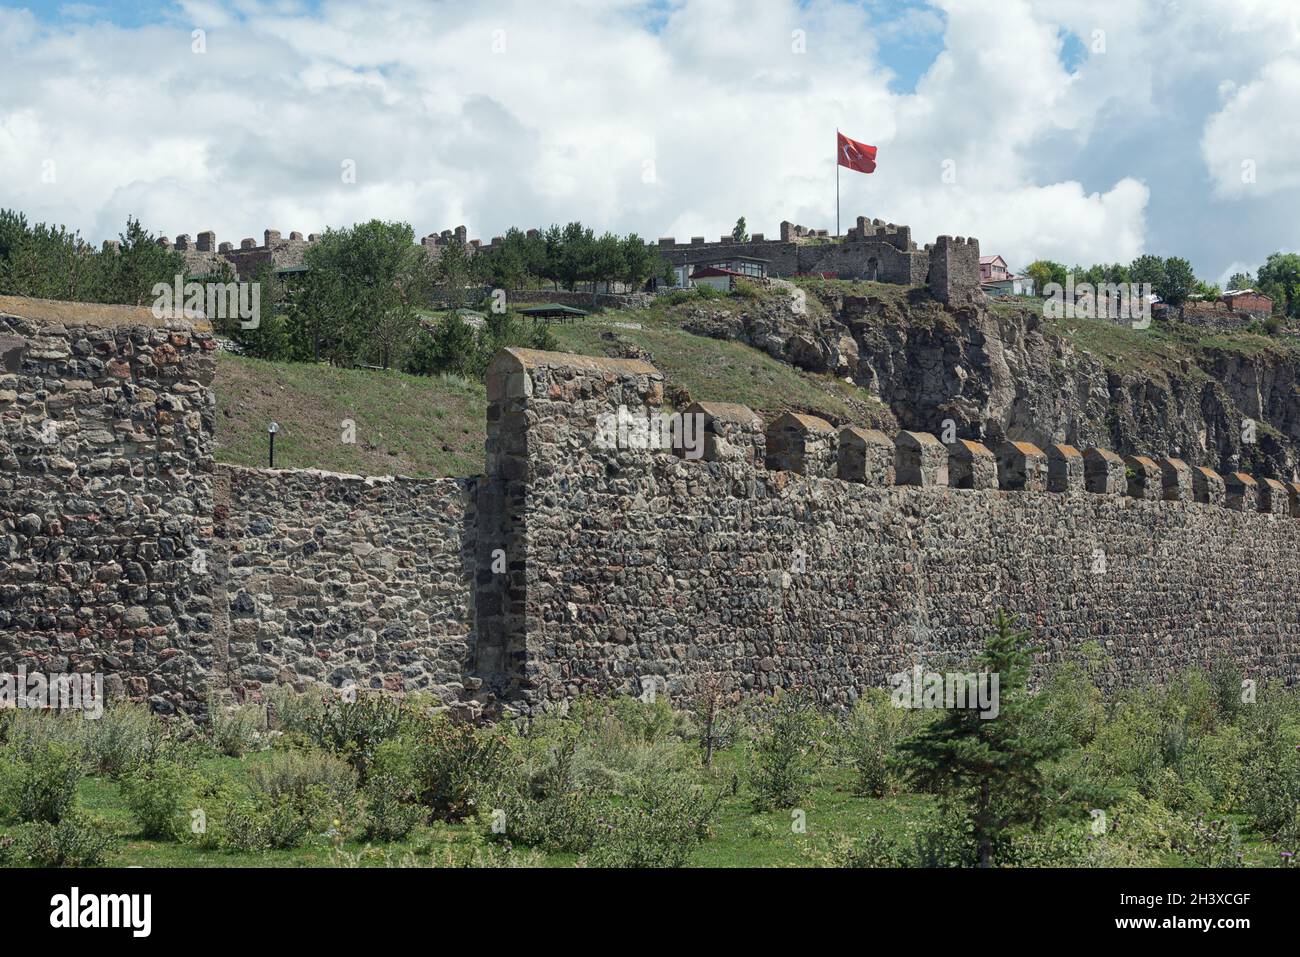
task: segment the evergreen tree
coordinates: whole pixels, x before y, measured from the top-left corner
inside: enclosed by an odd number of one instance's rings
[[[732,238],[735,243],[745,243],[749,242],[749,235],[747,231],[747,224],[744,216],[740,216],[732,230]]]
[[[899,746],[907,774],[915,788],[938,794],[947,809],[961,811],[969,822],[981,867],[991,866],[998,849],[1013,826],[1036,823],[1044,816],[1047,798],[1042,765],[1060,755],[1068,743],[1062,735],[1046,730],[1048,723],[1037,719],[1045,701],[1026,689],[1033,653],[1027,646],[1028,632],[1014,628],[1012,620],[999,611],[995,630],[978,659],[982,668],[999,679],[996,717],[988,718],[973,708],[947,710],[945,716]]]

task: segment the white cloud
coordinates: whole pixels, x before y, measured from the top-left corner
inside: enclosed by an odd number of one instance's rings
[[[1268,196],[1281,191],[1293,191],[1300,186],[1300,122],[1296,118],[1300,102],[1300,58],[1285,56],[1266,64],[1256,80],[1228,91],[1224,107],[1207,122],[1201,144],[1201,151],[1218,194],[1231,197]]]
[[[972,235],[1020,265],[1037,256],[1080,262],[1125,260],[1144,250],[1153,227],[1190,245],[1159,252],[1212,256],[1199,230],[1153,220],[1151,204],[1168,189],[1190,195],[1209,173],[1224,196],[1223,143],[1249,144],[1276,197],[1250,214],[1272,223],[1297,210],[1296,156],[1295,123],[1281,114],[1295,100],[1296,21],[1290,4],[1213,0],[1136,4],[1130,0],[1006,0],[992,17],[984,0],[943,0],[903,9],[828,0],[674,0],[666,8],[624,0],[468,4],[326,0],[315,11],[293,2],[221,4],[188,0],[139,29],[68,21],[50,26],[21,11],[0,9],[0,53],[7,70],[0,96],[0,169],[5,204],[79,228],[94,241],[117,233],[129,212],[170,236],[213,228],[224,241],[259,235],[263,228],[310,231],[372,217],[408,220],[420,234],[466,222],[473,237],[569,219],[645,235],[721,235],[743,213],[752,230],[773,234],[782,218],[825,228],[835,225],[833,129],[880,146],[880,171],[868,177],[846,171],[841,181],[845,225],[859,213],[912,225],[918,243],[939,234]],[[892,92],[879,44],[935,35],[940,29],[944,50],[907,95]],[[1185,150],[1180,182],[1143,173],[1149,154],[1106,151],[1106,143],[1137,130],[1151,149]],[[1069,71],[1060,60],[1063,30],[1088,44],[1103,29],[1106,47]],[[1182,118],[1205,145],[1161,137],[1162,126]],[[190,30],[207,29],[207,54],[190,53]],[[357,184],[341,182],[340,162],[357,162]],[[57,161],[57,183],[39,180],[46,158]],[[945,158],[955,162],[956,182],[941,179]]]

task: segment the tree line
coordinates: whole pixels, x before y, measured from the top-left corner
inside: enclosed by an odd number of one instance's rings
[[[455,240],[440,245],[438,258],[430,258],[409,224],[374,220],[339,229],[328,229],[305,251],[303,272],[281,273],[268,263],[240,280],[261,284],[261,313],[255,326],[232,318],[211,317],[215,328],[256,357],[285,361],[325,361],[342,365],[373,365],[422,373],[480,374],[490,354],[509,344],[551,349],[555,342],[543,325],[489,310],[477,328],[453,313],[450,319],[430,315],[436,292],[454,307],[473,305],[483,287],[514,289],[545,283],[571,290],[603,282],[639,287],[650,279],[672,274],[669,265],[635,233],[598,235],[578,221],[531,234],[513,227],[490,252],[481,252]],[[22,213],[0,209],[0,294],[72,301],[151,305],[156,284],[173,285],[177,276],[226,284],[237,280],[233,268],[224,260],[207,276],[188,275],[184,256],[158,244],[158,237],[130,218],[116,248],[97,249],[63,226],[29,223]]]
[[[8,209],[0,209],[0,294],[80,302],[146,305],[153,301],[152,289],[157,282],[170,283],[185,270],[182,255],[158,245],[155,237],[141,226],[139,221],[129,217],[116,249],[99,250],[62,226],[28,223],[24,214]]]
[[[1104,284],[1149,283],[1154,293],[1167,303],[1177,306],[1194,297],[1216,299],[1226,291],[1217,284],[1197,278],[1190,263],[1184,258],[1143,255],[1126,264],[1117,263],[1067,267],[1063,264],[1048,260],[1037,260],[1026,267],[1025,274],[1033,280],[1039,293],[1049,282],[1065,286],[1071,274],[1076,285],[1085,282],[1098,286]],[[1274,314],[1294,318],[1300,309],[1300,254],[1278,252],[1271,255],[1255,274],[1236,272],[1228,280],[1227,289],[1253,289],[1272,298]]]

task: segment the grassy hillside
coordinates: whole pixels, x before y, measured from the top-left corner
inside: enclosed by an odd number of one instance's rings
[[[828,375],[809,374],[748,345],[705,337],[685,331],[682,326],[692,305],[657,305],[649,310],[605,312],[574,323],[556,325],[553,330],[561,351],[597,356],[618,354],[618,343],[629,344],[649,354],[649,360],[664,372],[671,396],[673,388],[684,390],[691,400],[744,403],[765,416],[788,410],[817,414],[837,424],[872,424],[883,412],[883,407],[867,390]],[[745,300],[730,298],[708,301],[709,308],[737,311],[745,307]]]
[[[482,383],[303,364],[283,364],[221,355],[216,383],[218,461],[250,465],[266,464],[266,424],[274,418],[283,427],[277,439],[277,465],[371,474],[472,475],[482,471],[486,400]],[[763,308],[767,293],[706,299],[663,297],[648,309],[607,311],[551,327],[559,350],[593,356],[642,356],[666,373],[669,400],[679,405],[692,399],[744,403],[768,418],[785,410],[814,413],[834,422],[888,427],[888,412],[868,391],[832,376],[807,373],[749,346],[690,333],[683,327],[702,311],[738,313]],[[1280,358],[1295,355],[1296,340],[1239,332],[1214,334],[1196,328],[1158,323],[1142,331],[1100,319],[1046,319],[1045,328],[1101,358],[1109,368],[1165,381],[1172,376],[1204,376],[1197,360],[1227,351],[1249,356],[1275,352]],[[812,309],[824,309],[818,294],[871,295],[890,300],[913,321],[936,321],[948,314],[914,290],[881,284],[800,280]],[[344,419],[356,421],[356,444],[342,442]],[[1025,306],[994,303],[997,311],[1023,310]]]
[[[216,435],[218,461],[234,464],[264,466],[267,460],[267,423],[274,420],[282,427],[276,439],[276,466],[366,474],[471,475],[482,472],[486,400],[483,385],[455,379],[334,368],[327,365],[276,363],[222,354],[214,385],[217,398]],[[344,419],[355,422],[355,443],[344,443]]]
[[[364,474],[473,475],[482,471],[486,408],[484,385],[455,378],[427,377],[309,364],[277,363],[221,354],[215,384],[217,396],[216,458],[223,463],[264,466],[267,459],[266,423],[277,420],[276,465]],[[865,390],[829,376],[810,375],[746,345],[702,337],[684,331],[680,326],[695,303],[659,304],[649,310],[604,312],[575,323],[553,325],[559,350],[594,356],[617,354],[623,343],[645,350],[667,376],[670,397],[745,403],[769,416],[787,409],[817,413],[837,423],[873,424],[883,409]],[[710,308],[743,309],[744,299],[711,300]],[[356,443],[342,442],[344,419],[356,422]]]

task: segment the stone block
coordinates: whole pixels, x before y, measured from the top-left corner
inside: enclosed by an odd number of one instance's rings
[[[1060,494],[1076,494],[1084,491],[1084,460],[1082,454],[1072,445],[1057,443],[1048,446],[1046,451],[1048,466],[1047,489]]]
[[[1083,452],[1085,483],[1085,487],[1089,492],[1106,495],[1121,495],[1126,493],[1128,485],[1124,460],[1117,454],[1107,449],[1091,447]]]
[[[1225,492],[1225,506],[1232,510],[1237,511],[1255,512],[1259,509],[1259,486],[1255,479],[1247,473],[1238,471],[1230,473],[1223,477]]]
[[[1207,467],[1199,466],[1191,469],[1192,488],[1193,500],[1200,503],[1221,506],[1225,505],[1225,481],[1216,471]]]
[[[1159,465],[1150,457],[1139,455],[1124,456],[1127,482],[1127,494],[1132,498],[1151,501],[1157,501],[1163,499],[1162,473]]]
[[[996,453],[998,468],[999,487],[1004,490],[1023,491],[1045,491],[1047,486],[1047,463],[1046,454],[1033,443],[1008,441],[1001,444]]]
[[[888,486],[895,484],[895,449],[893,441],[881,431],[849,426],[840,430],[838,438],[838,477],[843,480],[871,485]]]
[[[683,416],[701,416],[692,427],[702,429],[703,460],[711,462],[740,462],[756,467],[764,467],[766,439],[762,418],[744,405],[726,403],[693,402],[683,410]],[[675,454],[684,455],[686,450],[674,450]]]
[[[816,416],[787,412],[776,418],[767,428],[765,462],[768,470],[782,470],[815,477],[834,477],[836,470],[836,431],[830,423]]]
[[[1294,518],[1300,518],[1300,483],[1294,482],[1285,482],[1290,508],[1290,515]]]
[[[961,439],[947,445],[949,456],[949,483],[953,488],[970,489],[995,489],[999,488],[997,460],[991,451],[983,444],[972,440]]]
[[[1167,457],[1160,460],[1161,479],[1164,501],[1188,502],[1194,501],[1192,469],[1186,462],[1179,458]]]
[[[928,433],[902,431],[895,438],[895,469],[896,481],[898,485],[948,486],[948,450],[936,437]]]
[[[1290,502],[1286,484],[1274,478],[1265,478],[1259,481],[1258,500],[1258,508],[1260,512],[1290,517]]]

